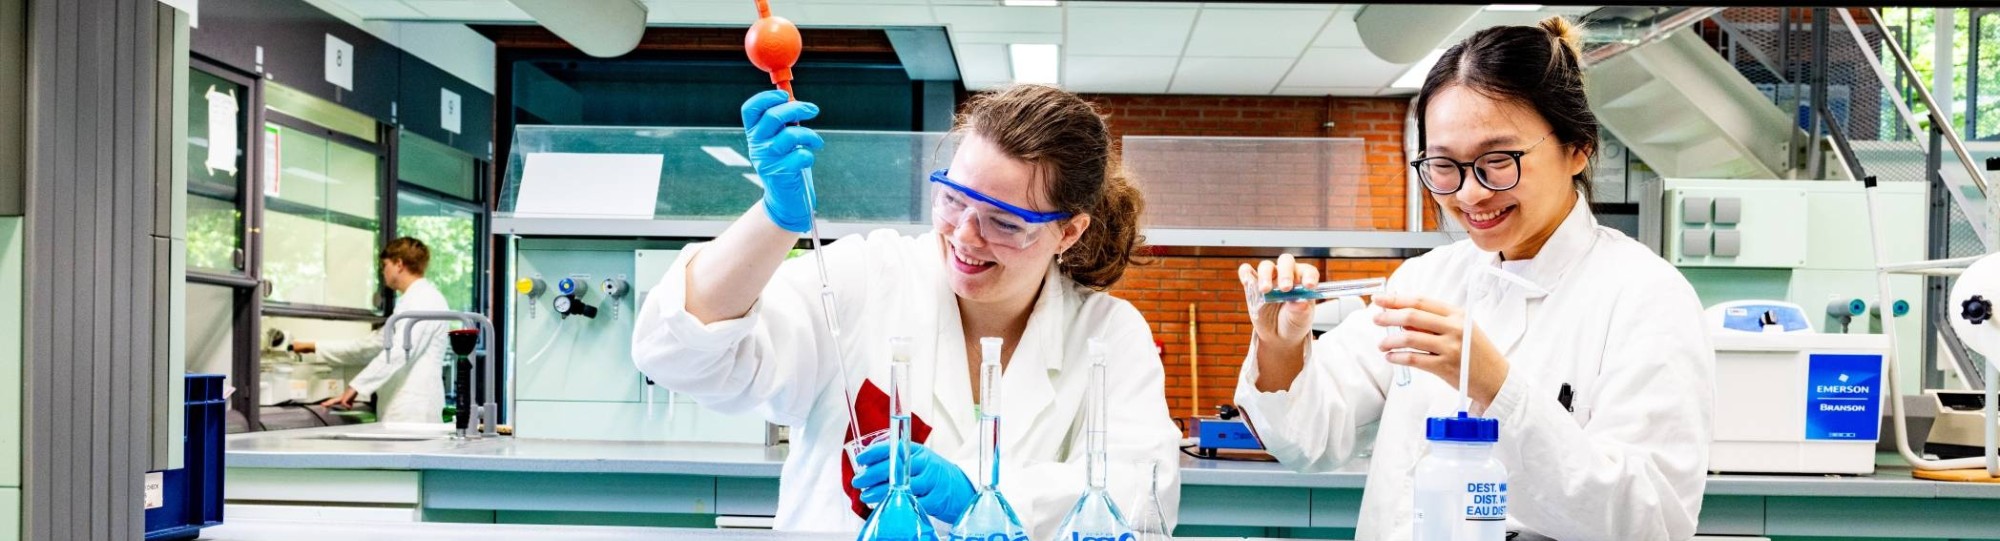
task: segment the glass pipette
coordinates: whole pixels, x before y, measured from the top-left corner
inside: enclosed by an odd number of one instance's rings
[[[792,85],[792,69],[802,52],[802,41],[796,25],[787,19],[773,15],[767,0],[754,0],[759,18],[746,35],[745,48],[750,61],[760,69],[771,74],[771,82],[795,101],[796,94]],[[838,312],[828,272],[821,252],[822,241],[816,216],[816,188],[811,169],[807,168],[802,173],[806,190],[806,201],[811,225],[809,233],[819,276],[821,302],[827,326],[832,337],[831,343],[838,365],[849,422],[850,443],[862,441],[858,418],[855,414],[853,390],[849,383],[844,353],[840,343],[841,332],[838,320]]]
[[[1386,287],[1386,278],[1367,278],[1329,282],[1323,282],[1310,287],[1298,287],[1283,291],[1275,290],[1265,293],[1261,299],[1265,302],[1313,301],[1360,296],[1372,296],[1383,292]],[[1407,366],[1397,365],[1395,384],[1399,386],[1407,386],[1411,381],[1411,369]]]
[[[1346,297],[1374,295],[1381,292],[1385,288],[1386,280],[1382,278],[1361,279],[1330,282],[1323,282],[1310,287],[1295,287],[1289,290],[1273,290],[1262,295],[1264,302],[1283,302],[1333,299]]]

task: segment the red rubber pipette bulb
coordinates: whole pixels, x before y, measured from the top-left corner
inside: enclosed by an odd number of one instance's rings
[[[758,0],[757,5],[760,17],[751,27],[745,37],[745,49],[750,61],[758,68],[770,73],[773,84],[791,94],[792,69],[803,51],[800,33],[795,24],[785,18],[770,15],[767,0]]]

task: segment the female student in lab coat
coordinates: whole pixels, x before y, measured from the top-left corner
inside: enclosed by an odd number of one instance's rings
[[[1469,387],[1472,413],[1497,419],[1501,431],[1495,454],[1509,472],[1508,528],[1529,538],[1624,541],[1686,539],[1694,534],[1705,482],[1714,362],[1698,299],[1686,279],[1644,246],[1596,222],[1588,206],[1587,167],[1599,133],[1580,80],[1576,29],[1559,17],[1538,25],[1485,29],[1447,51],[1429,74],[1416,103],[1419,154],[1413,165],[1441,208],[1469,231],[1470,237],[1403,263],[1370,308],[1349,317],[1334,330],[1310,342],[1311,303],[1252,304],[1253,350],[1241,373],[1237,396],[1273,456],[1302,471],[1332,469],[1355,454],[1358,427],[1380,421],[1356,534],[1359,540],[1411,539],[1413,466],[1426,453],[1425,417],[1453,415],[1459,406],[1459,359],[1465,309],[1474,315]],[[1317,270],[1283,257],[1238,271],[1250,294],[1314,283]],[[1397,367],[1416,368],[1407,384],[1398,382]]]
[[[680,256],[640,312],[632,344],[637,367],[656,382],[719,412],[754,412],[792,429],[790,453],[784,466],[775,526],[787,530],[856,531],[869,504],[885,493],[885,448],[859,454],[865,471],[852,475],[842,447],[851,437],[846,395],[855,395],[860,434],[885,427],[890,337],[913,339],[911,389],[905,390],[913,414],[912,489],[929,516],[948,525],[971,503],[977,442],[978,339],[1003,337],[1002,489],[1035,538],[1049,538],[1085,488],[1083,409],[1089,371],[1088,340],[1101,339],[1108,347],[1110,490],[1121,506],[1137,506],[1150,483],[1148,464],[1163,463],[1160,499],[1172,524],[1178,502],[1178,438],[1165,404],[1163,370],[1147,324],[1131,305],[1100,291],[1118,281],[1139,246],[1137,228],[1143,200],[1113,162],[1107,127],[1092,106],[1069,92],[1026,84],[977,96],[964,106],[953,131],[962,137],[949,167],[930,176],[935,231],[909,238],[888,230],[839,239],[818,254],[785,260],[810,223],[801,174],[822,144],[809,128],[788,125],[817,116],[817,107],[773,90],[753,97],[741,108],[750,150],[766,190],[764,198],[713,242],[692,246]],[[823,254],[836,300],[839,337],[826,325],[813,258]]]

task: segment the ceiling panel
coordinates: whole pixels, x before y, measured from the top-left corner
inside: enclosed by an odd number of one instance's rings
[[[991,7],[947,6],[939,5],[932,8],[938,21],[951,25],[954,32],[1061,32],[1063,28],[1063,7]]]
[[[1313,48],[1306,52],[1282,83],[1286,86],[1362,86],[1378,88],[1389,84],[1408,69],[1408,65],[1396,64],[1379,59],[1363,48]]]
[[[1093,56],[1066,54],[1062,83],[1065,88],[1078,92],[1129,93],[1166,93],[1180,58],[1169,56],[1163,57]]]
[[[1068,10],[1066,45],[1073,54],[1094,55],[1139,55],[1176,56],[1181,53],[1198,10],[1185,8],[1165,9],[1138,9],[1130,8],[1074,7]]]
[[[1313,47],[1363,47],[1354,20],[1354,12],[1343,10],[1333,15],[1312,44]]]
[[[882,5],[897,4],[909,6],[928,6],[931,2],[927,0],[776,0],[772,2],[774,10],[789,11],[795,5],[850,5],[859,4]],[[653,2],[672,3],[680,0],[648,0]],[[741,3],[750,4],[752,0],[745,0]],[[997,0],[991,2],[997,4]]]
[[[816,25],[877,26],[921,26],[934,24],[930,6],[925,5],[865,4],[803,4],[794,8],[802,13],[799,20],[812,21]]]
[[[1241,57],[1296,58],[1316,37],[1331,15],[1331,8],[1314,9],[1203,9],[1198,19],[1184,55],[1204,57]]]
[[[666,9],[674,22],[688,24],[724,24],[748,26],[756,20],[756,12],[753,5],[741,1],[719,2],[684,0],[675,0]],[[659,9],[656,5],[653,9]]]
[[[517,20],[525,20],[530,18],[527,14],[506,0],[404,0],[404,3],[433,19],[467,21]]]
[[[1219,94],[1264,95],[1270,93],[1293,63],[1293,59],[1273,58],[1184,58],[1180,63],[1168,92],[1179,94]]]
[[[954,46],[954,51],[958,59],[961,76],[970,87],[976,82],[985,83],[997,81],[1003,83],[1011,80],[1010,58],[1005,45],[995,44],[962,44]]]
[[[338,4],[366,19],[406,19],[423,18],[424,14],[398,0],[346,0]]]
[[[1011,79],[1007,43],[1050,43],[1062,45],[1064,83],[1075,90],[1090,92],[1409,96],[1413,90],[1385,88],[1408,67],[1378,60],[1362,46],[1352,18],[1361,4],[1144,2],[1065,0],[1057,7],[1009,7],[996,0],[774,0],[776,11],[807,27],[945,26],[965,84],[975,89],[1007,84]],[[507,0],[320,0],[371,20],[426,20],[464,22],[520,22],[531,20]],[[649,25],[749,25],[756,16],[749,0],[641,0],[650,7]],[[1575,15],[1596,9],[1590,6],[1553,6],[1537,12],[1481,12],[1451,38],[1454,42],[1480,29],[1503,24],[1532,25],[1551,15]]]
[[[1205,10],[1264,10],[1294,8],[1298,8],[1304,5],[1317,4],[1329,12],[1341,8],[1340,4],[1316,2],[1279,2],[1259,3],[1231,2],[1207,2],[1199,5]]]
[[[1049,32],[961,32],[955,30],[949,33],[953,43],[977,44],[1008,44],[1015,43],[1038,44],[1062,44],[1062,34]]]

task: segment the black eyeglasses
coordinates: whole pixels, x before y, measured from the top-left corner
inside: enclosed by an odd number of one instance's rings
[[[1513,151],[1493,151],[1482,154],[1470,162],[1458,162],[1446,157],[1426,157],[1409,162],[1416,170],[1425,187],[1434,194],[1449,195],[1457,192],[1465,185],[1466,169],[1471,169],[1478,183],[1487,189],[1495,192],[1508,190],[1517,186],[1521,178],[1520,158],[1533,150],[1550,137],[1552,132],[1523,150]]]

